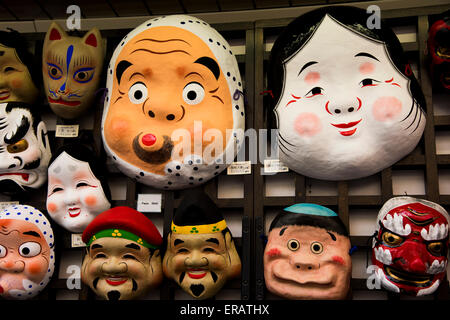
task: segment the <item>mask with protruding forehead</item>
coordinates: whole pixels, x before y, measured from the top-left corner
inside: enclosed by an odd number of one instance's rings
[[[244,126],[243,88],[236,59],[230,50],[230,46],[220,34],[206,23],[196,18],[180,15],[155,18],[145,22],[127,35],[116,48],[108,68],[107,83],[108,93],[105,103],[102,124],[102,133],[105,149],[121,171],[142,183],[163,189],[177,189],[199,185],[218,174],[232,161],[243,140],[237,135]]]

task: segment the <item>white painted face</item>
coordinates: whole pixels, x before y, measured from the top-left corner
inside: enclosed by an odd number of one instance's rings
[[[82,232],[89,223],[100,213],[110,208],[110,204],[104,193],[103,189],[99,180],[94,176],[88,163],[83,161],[78,160],[63,152],[57,157],[49,167],[48,171],[49,181],[48,186],[47,209],[51,217],[60,225],[72,232]]]
[[[413,150],[419,141],[425,126],[425,116],[410,92],[410,80],[397,69],[391,60],[384,43],[370,39],[350,29],[326,15],[309,40],[293,55],[284,64],[284,86],[275,110],[279,131],[280,160],[293,170],[307,176],[327,180],[343,180],[360,178],[376,173],[398,161]]]
[[[29,109],[24,105],[11,103],[0,103],[0,183],[10,182],[14,183],[18,186],[18,190],[26,188],[37,189],[47,181],[47,169],[51,156],[51,152],[46,127],[44,122],[39,122],[35,131],[33,128],[34,119]],[[13,190],[1,190],[9,193]]]

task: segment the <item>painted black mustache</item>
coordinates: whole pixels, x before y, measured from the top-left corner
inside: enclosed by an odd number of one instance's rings
[[[167,162],[171,157],[172,152],[174,145],[170,138],[167,136],[163,136],[164,141],[163,145],[159,150],[153,151],[147,151],[142,148],[139,143],[139,139],[142,134],[142,131],[134,138],[132,146],[135,153],[139,159],[145,162],[153,164],[161,164]]]

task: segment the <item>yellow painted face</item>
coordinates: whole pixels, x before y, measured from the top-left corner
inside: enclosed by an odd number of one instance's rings
[[[226,77],[219,67],[219,63],[205,42],[191,32],[174,26],[159,26],[143,31],[126,43],[115,61],[115,66],[111,66],[115,70],[109,107],[104,124],[104,139],[113,152],[126,162],[147,172],[163,175],[166,164],[172,160],[172,152],[178,143],[171,138],[177,129],[186,129],[190,134],[191,148],[182,151],[178,154],[183,157],[197,150],[203,152],[210,141],[203,140],[199,149],[195,149],[194,136],[199,134],[202,136],[209,128],[221,133],[220,141],[215,141],[225,147],[229,138],[226,131],[233,128],[233,105]],[[201,123],[200,127],[193,124]]]
[[[9,102],[14,101],[18,102],[33,103],[37,98],[38,94],[38,90],[32,80],[29,70],[22,62],[18,56],[14,48],[7,47],[0,44],[0,102]]]
[[[98,87],[102,69],[104,52],[102,39],[99,30],[94,28],[85,34],[83,38],[68,36],[56,23],[52,23],[46,35],[43,50],[43,59],[42,68],[45,92],[50,106],[53,112],[60,117],[67,119],[74,119],[84,114],[93,103],[95,98],[95,93]]]

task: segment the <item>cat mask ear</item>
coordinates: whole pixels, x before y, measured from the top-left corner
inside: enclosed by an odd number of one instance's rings
[[[82,40],[86,44],[94,47],[98,47],[101,40],[101,36],[99,30],[95,27],[86,33]]]
[[[50,27],[47,32],[46,36],[45,41],[53,41],[60,40],[66,37],[67,35],[65,31],[55,22],[52,22],[51,26]]]

